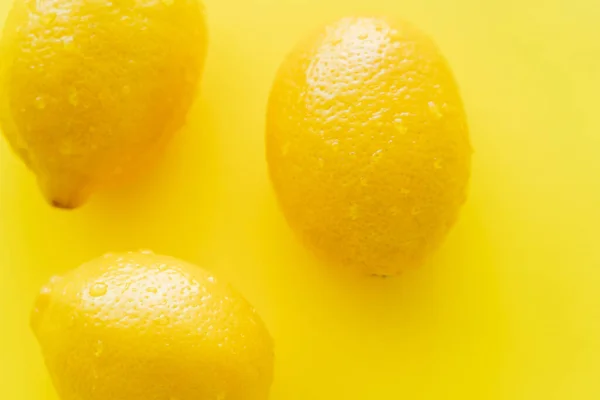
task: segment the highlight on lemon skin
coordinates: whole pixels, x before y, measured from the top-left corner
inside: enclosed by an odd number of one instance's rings
[[[36,300],[31,319],[32,328],[38,340],[50,375],[61,400],[145,400],[149,399],[182,400],[267,400],[273,377],[273,342],[264,324],[252,306],[229,285],[199,267],[173,258],[144,251],[108,255],[88,262],[60,277],[54,277],[42,289]]]
[[[203,6],[200,0],[136,1],[38,0],[14,0],[0,43],[0,123],[5,136],[15,152],[36,175],[42,192],[49,203],[59,208],[74,208],[83,204],[92,193],[105,186],[111,186],[133,179],[153,166],[171,137],[184,123],[186,115],[194,98],[203,67],[207,44],[207,30]]]
[[[366,274],[394,275],[404,270],[422,265],[440,245],[454,223],[466,198],[472,153],[464,109],[455,80],[446,61],[433,41],[417,28],[406,22],[389,18],[347,17],[323,27],[297,45],[281,65],[274,81],[268,105],[266,133],[266,152],[271,180],[282,210],[291,228],[316,255],[326,262]]]

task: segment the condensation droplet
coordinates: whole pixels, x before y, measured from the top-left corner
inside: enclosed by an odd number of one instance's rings
[[[442,160],[438,159],[435,159],[434,162],[434,168],[437,169],[442,169]]]
[[[35,100],[35,104],[36,108],[42,110],[46,108],[46,102],[42,96],[38,96]]]
[[[122,89],[122,93],[125,95],[127,95],[131,93],[131,87],[128,85],[124,85]]]
[[[157,323],[162,326],[165,326],[169,324],[169,320],[165,315],[161,314],[157,320]]]
[[[206,279],[210,282],[213,283],[215,282],[215,278],[212,276],[210,276]]]
[[[420,207],[418,206],[414,206],[411,210],[411,214],[413,215],[417,215],[421,213],[422,211]]]
[[[100,357],[102,354],[104,350],[104,345],[102,341],[100,340],[98,340],[95,345],[94,348],[94,353],[95,357]]]
[[[54,12],[46,12],[41,18],[42,23],[47,25],[51,24],[56,20],[57,14]]]
[[[406,197],[410,194],[410,190],[406,188],[401,188],[400,191],[400,195],[401,193],[402,197]]]
[[[146,290],[147,292],[155,294],[157,293],[157,288],[155,287],[148,287]]]
[[[435,102],[431,101],[427,103],[432,114],[436,119],[440,119],[442,116],[442,114],[439,108]]]
[[[394,120],[393,124],[395,129],[399,134],[404,135],[406,134],[408,130],[406,126],[404,124],[402,119],[400,118],[398,118]]]
[[[97,282],[99,283],[96,283],[91,287],[89,292],[92,297],[98,297],[102,296],[106,294],[108,288],[106,284],[101,282]]]
[[[368,38],[369,34],[368,36],[368,33],[362,33],[358,35],[358,37],[360,40],[364,40]]]
[[[63,46],[63,48],[67,51],[72,51],[76,48],[75,47],[74,41],[72,36],[66,36],[62,38]]]
[[[287,155],[289,152],[289,151],[291,144],[288,142],[284,144],[281,149],[281,152],[283,156]]]
[[[382,158],[383,154],[383,150],[381,149],[379,149],[372,154],[371,158],[372,158],[374,162],[378,162]]]
[[[335,152],[339,151],[339,141],[336,139],[331,139],[326,142],[330,147],[331,145],[332,150]]]

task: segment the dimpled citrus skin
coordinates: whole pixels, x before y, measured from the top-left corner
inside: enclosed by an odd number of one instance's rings
[[[82,204],[92,192],[99,187],[130,179],[153,163],[166,142],[181,125],[191,104],[202,69],[206,50],[207,34],[203,7],[198,0],[16,0],[6,22],[0,50],[0,122],[4,133],[11,145],[24,161],[36,174],[42,191],[49,202],[58,207],[73,208]]]
[[[273,346],[271,337],[254,309],[231,287],[198,267],[170,257],[155,255],[148,252],[108,255],[89,262],[59,278],[54,278],[41,291],[32,314],[32,327],[37,337],[54,384],[62,400],[267,400],[273,372]]]
[[[274,82],[268,106],[266,137],[267,159],[271,178],[282,209],[290,225],[317,255],[329,262],[369,274],[394,275],[407,268],[418,266],[438,247],[454,222],[465,199],[469,175],[471,150],[463,106],[451,71],[433,41],[408,23],[381,18],[345,18],[323,28],[297,46],[282,64]]]

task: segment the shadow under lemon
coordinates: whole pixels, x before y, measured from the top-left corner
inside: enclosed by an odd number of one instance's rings
[[[312,386],[302,389],[302,396],[316,395],[315,388],[331,392],[331,396],[363,394],[364,398],[375,398],[377,393],[383,398],[392,391],[407,386],[426,394],[437,396],[455,392],[463,394],[466,386],[474,397],[488,398],[500,388],[499,374],[489,369],[502,368],[508,320],[502,314],[502,300],[495,273],[497,267],[486,233],[486,229],[478,213],[478,195],[472,187],[478,182],[473,179],[470,199],[461,212],[461,217],[442,247],[425,266],[390,278],[364,276],[323,264],[305,249],[289,228],[270,188],[264,191],[260,213],[255,224],[256,235],[266,238],[253,256],[257,263],[269,266],[267,291],[271,300],[274,324],[271,328],[277,342],[279,376],[275,381],[274,398],[301,398],[297,387],[290,391],[289,382],[312,381]],[[462,373],[470,385],[455,380]],[[320,365],[313,369],[298,366]],[[325,376],[322,371],[336,371]]]

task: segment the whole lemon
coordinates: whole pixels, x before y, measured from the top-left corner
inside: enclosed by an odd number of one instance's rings
[[[266,147],[270,176],[283,211],[291,227],[321,258],[341,266],[376,275],[393,275],[407,268],[420,265],[440,244],[455,221],[466,196],[470,167],[471,148],[463,105],[450,68],[432,40],[410,24],[385,18],[343,18],[319,30],[295,48],[281,66],[275,80],[268,105]]]
[[[73,208],[80,205],[99,187],[129,179],[152,164],[169,138],[183,124],[203,68],[207,38],[204,8],[198,0],[16,0],[5,25],[3,38],[0,45],[0,122],[5,135],[14,149],[37,176],[41,189],[50,203],[58,207]]]
[[[264,400],[268,398],[273,372],[273,343],[265,326],[253,308],[231,287],[198,267],[170,257],[155,255],[148,251],[105,256],[87,263],[59,278],[53,278],[38,297],[32,317],[32,327],[37,337],[54,384],[62,400]]]

